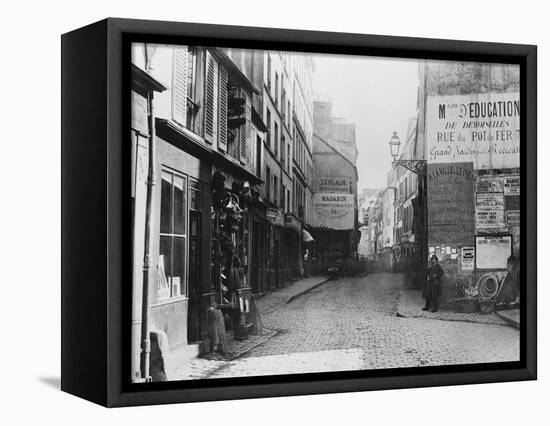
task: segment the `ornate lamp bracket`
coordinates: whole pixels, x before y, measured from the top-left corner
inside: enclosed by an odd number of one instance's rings
[[[418,175],[425,175],[427,170],[427,160],[393,160],[393,167],[401,166]]]

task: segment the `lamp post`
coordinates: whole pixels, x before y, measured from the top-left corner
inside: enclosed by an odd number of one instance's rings
[[[392,165],[394,168],[398,166],[403,167],[417,175],[417,195],[413,201],[413,231],[415,238],[415,242],[419,249],[419,255],[420,259],[419,266],[419,276],[417,285],[421,285],[426,281],[427,269],[426,270],[427,262],[427,198],[426,194],[427,188],[427,162],[423,159],[398,159],[401,142],[395,130],[389,142],[392,159]]]

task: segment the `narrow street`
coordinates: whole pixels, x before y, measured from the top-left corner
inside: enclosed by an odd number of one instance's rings
[[[399,318],[395,314],[402,274],[378,273],[364,277],[346,278],[328,282],[264,317],[265,327],[279,331],[276,336],[236,360],[225,362],[217,362],[217,368],[209,372],[208,378],[351,370],[508,361],[519,360],[519,332],[507,326],[417,318]]]

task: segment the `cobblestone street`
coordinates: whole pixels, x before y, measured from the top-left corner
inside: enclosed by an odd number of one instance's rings
[[[208,378],[299,373],[327,371],[405,367],[507,361],[519,360],[519,331],[507,326],[423,318],[401,318],[395,315],[402,278],[401,274],[378,273],[356,278],[341,278],[336,281],[329,281],[263,317],[266,328],[278,331],[275,336],[240,357],[230,361],[199,360],[195,366],[198,370],[193,378]]]

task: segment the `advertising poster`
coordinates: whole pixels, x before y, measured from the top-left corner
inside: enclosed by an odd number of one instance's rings
[[[331,193],[314,193],[312,199],[312,227],[323,227],[338,230],[346,230],[353,229],[355,224],[354,220],[355,202],[353,194]]]
[[[503,177],[503,185],[504,195],[508,196],[513,195],[519,195],[520,193],[520,177],[518,176],[505,176],[507,177]]]
[[[476,196],[476,229],[501,228],[505,227],[504,214],[504,195],[501,193],[478,193]]]
[[[472,162],[468,163],[444,164],[428,164],[427,179],[428,225],[428,242],[432,245],[448,245],[453,246],[472,245],[475,231],[474,214],[474,197],[475,179]]]
[[[512,252],[512,239],[511,235],[506,235],[502,236],[476,236],[476,245],[475,249],[476,255],[476,267],[479,269],[506,269],[508,259]]]
[[[474,247],[463,247],[461,250],[461,264],[462,270],[467,270],[472,271],[474,268],[475,251]]]
[[[427,100],[426,118],[427,156],[428,163],[441,163],[474,162],[474,169],[494,169],[519,167],[519,121],[520,111],[519,92],[512,93],[492,93],[449,96],[430,96]]]

